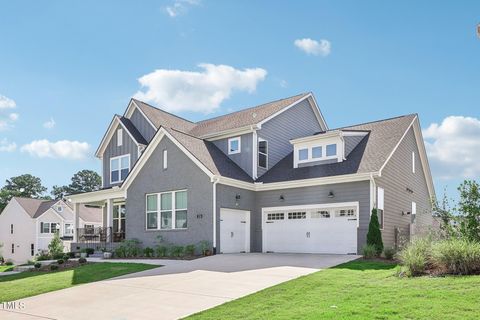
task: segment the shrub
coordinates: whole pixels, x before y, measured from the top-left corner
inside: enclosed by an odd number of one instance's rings
[[[195,245],[191,244],[186,246],[185,247],[185,254],[189,256],[191,256],[195,255]]]
[[[368,244],[366,245],[364,245],[362,249],[362,254],[365,259],[370,259],[374,258],[377,254],[376,248],[374,245]]]
[[[34,264],[35,269],[40,269],[42,266],[42,264],[38,262]]]
[[[139,240],[135,239],[131,239],[127,240],[123,240],[121,244],[115,249],[115,254],[117,257],[124,258],[136,257],[140,255],[141,249],[140,245],[141,243]]]
[[[86,248],[85,251],[86,252],[88,256],[94,254],[95,250],[92,248]]]
[[[53,238],[49,244],[48,246],[49,254],[54,257],[55,260],[56,258],[56,257],[60,255],[63,256],[63,251],[64,249],[63,244],[59,236],[58,232],[56,233],[55,233]]]
[[[144,256],[147,257],[153,257],[154,253],[154,249],[150,248],[151,247],[146,247],[144,250]]]
[[[201,255],[206,255],[207,251],[210,250],[211,246],[210,242],[205,240],[201,241],[199,243],[200,252],[203,254]]]
[[[8,259],[5,263],[6,266],[13,266],[14,265],[13,261],[9,260]]]
[[[385,258],[389,260],[393,260],[395,253],[395,249],[391,247],[388,247],[384,249],[384,254]]]
[[[69,259],[71,259],[75,258],[75,252],[69,252],[64,256],[68,256]]]
[[[155,248],[155,255],[158,257],[166,257],[168,253],[168,247],[164,245],[157,245]]]
[[[183,256],[184,252],[184,247],[182,246],[173,246],[171,252],[172,256],[176,257],[180,257]]]
[[[79,258],[78,262],[80,263],[78,264],[83,264],[87,263],[87,259],[85,258]]]
[[[54,264],[50,265],[50,269],[51,271],[55,271],[59,269],[59,266],[57,265],[52,265]]]
[[[433,245],[432,252],[432,263],[444,273],[465,275],[474,274],[480,271],[480,243],[471,241],[464,239],[459,239],[451,238],[453,239],[443,240]]]
[[[367,245],[373,245],[376,249],[376,256],[380,256],[383,251],[383,247],[384,248],[381,234],[380,225],[378,219],[377,213],[377,209],[373,208],[375,209],[372,209],[372,213],[370,219],[369,227],[367,235]]]
[[[414,239],[399,253],[399,257],[403,266],[402,273],[408,276],[413,276],[423,274],[428,266],[430,259],[432,248],[432,240],[429,236],[424,238],[418,238]]]
[[[65,263],[66,262],[62,259],[58,259],[57,261],[58,265],[61,265]]]
[[[52,258],[48,252],[49,251],[43,250],[41,250],[37,255],[36,260],[38,261],[51,260],[51,258]]]

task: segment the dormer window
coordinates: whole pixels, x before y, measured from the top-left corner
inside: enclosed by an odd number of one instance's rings
[[[326,157],[330,157],[338,155],[337,154],[337,144],[330,144],[326,146]]]
[[[303,148],[305,149],[300,149],[298,153],[298,157],[299,161],[304,161],[308,160],[308,148]]]
[[[124,181],[128,174],[130,169],[130,154],[111,158],[110,161],[110,182],[113,183],[118,183]]]
[[[320,146],[315,146],[317,147],[312,147],[312,158],[317,159],[317,158],[321,158],[322,156],[322,147]]]
[[[236,137],[228,139],[228,155],[240,153],[241,151],[241,138],[239,137]]]

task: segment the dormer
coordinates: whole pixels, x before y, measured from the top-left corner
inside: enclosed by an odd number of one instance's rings
[[[344,161],[350,152],[368,133],[368,131],[359,131],[333,130],[332,131],[320,132],[314,135],[290,140],[290,142],[293,146],[294,150],[294,168],[335,163]]]

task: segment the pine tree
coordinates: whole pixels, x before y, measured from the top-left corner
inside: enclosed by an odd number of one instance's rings
[[[378,209],[374,208],[371,215],[368,232],[367,235],[367,245],[371,245],[375,246],[378,257],[383,252],[383,248],[384,248],[381,234],[380,225],[378,219],[377,210]]]

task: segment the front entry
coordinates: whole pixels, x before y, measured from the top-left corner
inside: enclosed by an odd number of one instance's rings
[[[125,206],[126,205],[123,204],[119,205],[114,205],[113,208],[113,228],[112,232],[113,236],[113,242],[120,242],[125,239],[126,221],[126,211]]]
[[[220,211],[220,253],[233,253],[250,252],[250,211],[239,210],[222,208]]]

